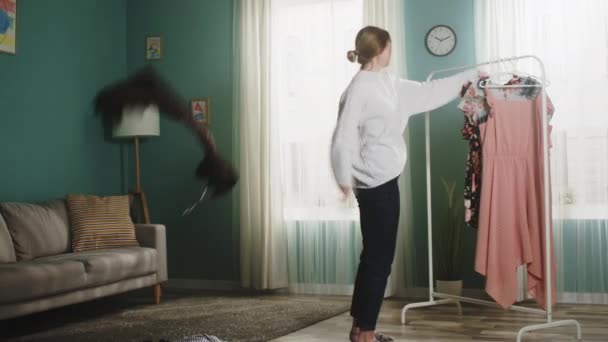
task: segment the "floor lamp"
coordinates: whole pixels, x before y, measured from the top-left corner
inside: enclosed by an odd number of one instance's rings
[[[122,121],[116,125],[113,130],[113,138],[131,138],[134,140],[135,152],[135,162],[136,182],[135,189],[129,192],[133,197],[134,201],[136,201],[143,212],[144,223],[150,224],[149,211],[145,194],[141,188],[140,169],[139,143],[141,137],[160,136],[160,121],[158,108],[153,105],[146,107],[130,107],[123,109]],[[140,211],[138,209],[138,220]]]

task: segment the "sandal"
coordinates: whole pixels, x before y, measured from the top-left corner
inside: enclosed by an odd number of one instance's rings
[[[390,342],[395,340],[391,337],[383,334],[379,332],[375,332],[374,336],[375,340],[375,342]]]
[[[391,342],[395,340],[391,337],[375,331],[374,336],[374,341],[372,342]],[[349,335],[349,338],[351,342],[357,342],[359,333],[357,332],[351,331]]]

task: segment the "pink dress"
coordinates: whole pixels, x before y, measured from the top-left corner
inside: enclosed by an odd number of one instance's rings
[[[507,100],[486,89],[486,99],[490,109],[488,120],[479,126],[482,144],[483,166],[475,266],[475,270],[486,277],[486,291],[502,308],[508,308],[517,300],[518,292],[517,267],[523,264],[527,264],[528,291],[542,308],[546,308],[545,273],[545,255],[544,250],[545,238],[543,166],[542,137],[542,96],[538,96],[533,100]],[[552,273],[551,286],[555,289],[555,260],[552,254]],[[551,299],[555,303],[555,295]]]

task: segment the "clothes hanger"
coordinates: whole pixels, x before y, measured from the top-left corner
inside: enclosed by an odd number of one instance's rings
[[[489,73],[489,80],[492,81],[496,80],[495,77],[499,77],[499,81],[490,83],[489,82],[485,82],[479,85],[482,88],[513,88],[532,87],[536,88],[541,87],[546,87],[550,85],[550,82],[539,77],[528,73],[523,72],[517,69],[516,65],[516,61],[512,60],[510,61],[511,67],[511,71],[507,71],[503,65],[509,61],[505,60],[497,64],[502,71],[495,72],[493,73]],[[509,76],[510,78],[507,82],[514,79],[526,78],[530,78],[535,80],[538,84],[525,84],[513,85],[505,84],[503,76]]]
[[[527,76],[517,70],[516,66],[514,61],[510,61],[510,69],[505,66],[509,61],[503,61],[497,64],[498,70],[497,72],[491,72],[489,75],[489,80],[498,85],[506,85],[507,82],[518,79],[523,76]]]
[[[479,85],[480,88],[529,88],[534,87],[532,88],[546,87],[550,85],[550,82],[547,80],[542,80],[541,78],[531,75],[518,75],[518,78],[531,78],[535,80],[537,84],[520,84],[512,85],[506,84],[499,82],[494,83],[490,82],[484,82]],[[501,75],[514,75],[511,73],[504,73]],[[492,77],[490,77],[490,81],[492,81]],[[500,74],[497,75],[500,76]]]
[[[528,73],[523,72],[517,69],[515,61],[510,61],[511,66],[511,70],[507,71],[504,65],[508,61],[503,61],[497,64],[499,69],[499,72],[490,72],[488,78],[490,82],[484,82],[480,84],[480,88],[536,88],[549,86],[550,82],[539,77]],[[536,81],[536,84],[523,84],[511,85],[507,83],[510,81],[520,79],[522,78],[530,78]],[[509,79],[505,81],[504,76],[509,76]]]
[[[190,214],[198,204],[202,202],[206,194],[208,187],[208,185],[204,187],[202,194],[198,201],[197,201],[190,207],[183,211],[182,216],[184,216]]]

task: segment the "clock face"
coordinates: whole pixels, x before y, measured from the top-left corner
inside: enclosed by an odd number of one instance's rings
[[[454,31],[449,27],[444,25],[437,25],[429,30],[426,36],[425,40],[425,44],[427,48],[430,53],[436,56],[443,56],[447,55],[453,51],[456,45],[456,35]]]

